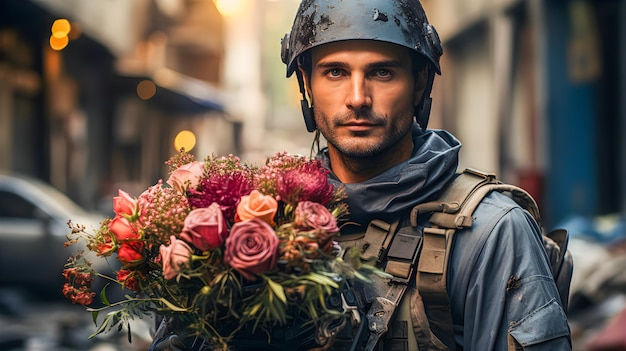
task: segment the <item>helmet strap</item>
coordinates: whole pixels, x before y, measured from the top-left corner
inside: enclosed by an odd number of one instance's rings
[[[310,107],[305,97],[301,101],[301,107],[306,127],[308,132],[314,132],[316,129],[316,125],[315,121],[312,107]]]
[[[299,85],[300,91],[303,97],[301,101],[301,108],[304,119],[305,124],[308,132],[313,132],[317,129],[316,125],[312,106],[310,106],[308,101],[306,97],[306,91],[304,85],[304,81],[302,75],[302,73],[298,70],[295,71]]]
[[[432,100],[430,96],[434,80],[435,72],[433,68],[429,64],[428,68],[428,76],[426,85],[420,102],[415,111],[416,119],[423,131],[425,131],[427,127],[430,115]]]

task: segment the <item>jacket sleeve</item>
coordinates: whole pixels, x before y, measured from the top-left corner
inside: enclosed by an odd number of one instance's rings
[[[571,337],[569,327],[542,243],[540,229],[530,215],[507,197],[497,192],[486,197],[474,213],[475,221],[473,227],[456,233],[450,268],[449,286],[457,343],[464,345],[464,350],[507,350],[508,345],[515,345],[519,349],[536,351],[545,350],[571,350]]]

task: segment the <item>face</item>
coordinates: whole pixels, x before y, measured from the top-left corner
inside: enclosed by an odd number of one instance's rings
[[[412,148],[411,131],[414,107],[420,100],[424,82],[420,78],[416,85],[411,59],[410,51],[406,48],[393,44],[368,40],[361,41],[349,41],[326,44],[312,49],[312,68],[310,76],[303,74],[312,102],[317,127],[328,142],[329,151],[338,153],[342,156],[357,160],[373,158],[386,155],[410,154]]]

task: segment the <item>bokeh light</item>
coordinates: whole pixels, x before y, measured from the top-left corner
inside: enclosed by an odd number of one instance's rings
[[[69,40],[69,34],[71,30],[71,24],[67,19],[61,18],[54,21],[51,27],[51,34],[49,42],[50,46],[53,50],[59,51],[63,49],[68,46]]]
[[[174,140],[174,146],[177,151],[180,151],[183,147],[187,151],[192,150],[196,143],[196,137],[194,133],[188,130],[181,130],[176,136]]]
[[[245,0],[213,0],[216,7],[222,16],[232,16],[236,15],[244,9],[247,5]]]
[[[138,83],[136,88],[137,94],[142,100],[148,100],[154,96],[156,92],[156,86],[154,82],[150,80],[142,80],[142,81]]]
[[[58,38],[61,38],[68,35],[69,34],[71,30],[71,26],[70,22],[66,19],[58,19],[53,22],[53,24],[51,28],[52,35]]]
[[[59,51],[63,49],[68,45],[69,41],[69,40],[68,36],[56,37],[55,35],[51,35],[49,43],[51,48],[54,50]]]

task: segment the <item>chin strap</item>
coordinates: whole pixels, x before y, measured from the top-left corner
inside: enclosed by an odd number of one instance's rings
[[[308,132],[313,132],[317,129],[316,125],[312,106],[310,106],[306,97],[306,91],[304,85],[304,81],[301,72],[298,70],[295,71],[299,85],[300,91],[303,97],[301,101],[301,108],[304,119],[305,124]]]
[[[316,125],[313,113],[313,109],[309,106],[308,102],[304,97],[301,101],[301,107],[306,127],[308,132],[314,132],[316,129]]]
[[[429,120],[432,102],[432,98],[430,96],[434,80],[435,72],[433,68],[429,64],[428,68],[428,76],[426,86],[419,105],[415,109],[415,113],[416,119],[421,128],[425,131],[427,127]]]

